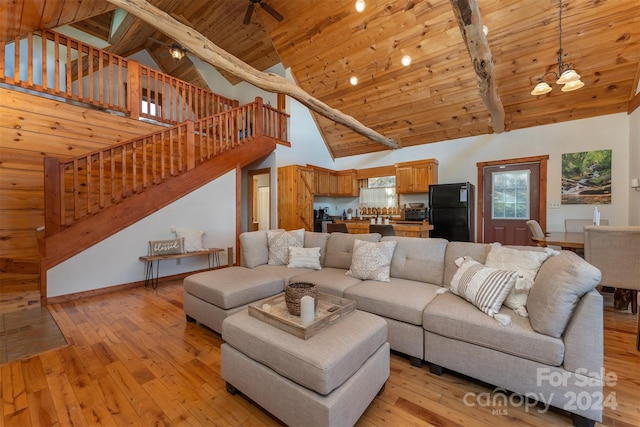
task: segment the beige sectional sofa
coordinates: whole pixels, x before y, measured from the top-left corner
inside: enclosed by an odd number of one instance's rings
[[[247,308],[247,304],[281,293],[290,281],[315,283],[320,291],[356,301],[356,309],[380,316],[386,320],[391,349],[408,356],[413,366],[420,366],[425,360],[434,374],[441,374],[444,368],[481,380],[494,386],[492,404],[508,400],[524,406],[538,400],[538,406],[528,407],[528,411],[545,411],[551,406],[569,411],[575,425],[591,425],[602,419],[603,385],[603,348],[602,297],[595,289],[601,272],[573,253],[564,251],[545,260],[536,275],[526,305],[530,317],[524,317],[503,305],[494,319],[461,297],[446,291],[458,269],[462,256],[484,264],[493,245],[456,242],[433,238],[382,237],[378,234],[357,234],[304,232],[304,248],[320,247],[320,269],[296,268],[269,264],[269,241],[266,230],[240,234],[241,266],[194,274],[184,279],[184,310],[189,321],[196,320],[221,334],[224,318]],[[371,242],[395,241],[389,281],[363,280],[345,274],[351,267],[355,239]],[[465,397],[465,404],[478,405],[483,403],[472,393]],[[500,314],[512,321],[506,327],[496,320]],[[518,247],[522,251],[542,251],[542,248]],[[511,392],[524,396],[521,400],[508,397]],[[491,407],[491,411],[503,411],[507,407]]]

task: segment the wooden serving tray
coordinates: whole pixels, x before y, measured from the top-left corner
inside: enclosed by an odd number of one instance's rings
[[[307,339],[329,326],[334,322],[355,310],[356,303],[354,301],[323,293],[318,293],[317,296],[318,303],[315,312],[315,317],[313,322],[306,326],[301,325],[299,316],[291,315],[286,307],[285,296],[284,292],[271,298],[254,303],[248,306],[249,315],[302,339]],[[266,311],[263,307],[266,304],[270,305],[270,311]],[[330,312],[328,310],[334,306],[338,308],[334,311]]]

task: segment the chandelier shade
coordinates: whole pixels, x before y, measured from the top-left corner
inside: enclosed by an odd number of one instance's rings
[[[556,84],[564,84],[579,81],[581,76],[574,70],[570,69],[563,72],[560,77],[556,82]]]
[[[548,93],[552,91],[552,88],[544,81],[537,84],[531,93],[533,95],[542,95]]]
[[[568,92],[576,90],[581,88],[584,86],[584,82],[578,79],[579,80],[568,82],[562,87],[561,91],[564,92]]]

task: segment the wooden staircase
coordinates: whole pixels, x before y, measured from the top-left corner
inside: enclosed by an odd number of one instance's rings
[[[253,102],[197,121],[189,121],[177,126],[81,156],[63,161],[53,158],[45,158],[45,223],[41,269],[43,273],[87,248],[127,227],[230,171],[239,169],[271,153],[280,139],[272,135],[275,123],[282,123],[282,116],[258,99]],[[41,278],[41,296],[46,299],[46,282]]]
[[[7,60],[0,63],[0,83],[15,90],[0,89],[7,95],[0,104],[4,117],[0,128],[0,203],[11,201],[11,219],[4,218],[0,225],[0,313],[46,303],[46,285],[43,272],[199,187],[234,169],[240,168],[274,151],[276,143],[287,143],[287,114],[264,104],[260,98],[242,107],[236,101],[54,32],[43,31],[30,34],[21,40],[0,41],[0,51]],[[33,48],[44,38],[58,48],[45,50]],[[172,126],[143,136],[133,137],[159,128],[161,124]],[[65,153],[82,153],[67,159]],[[41,64],[41,72],[33,64]]]

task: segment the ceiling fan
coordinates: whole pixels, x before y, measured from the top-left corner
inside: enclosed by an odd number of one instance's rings
[[[250,2],[247,9],[243,22],[244,25],[248,25],[251,21],[251,18],[256,4],[260,5],[263,9],[279,22],[283,21],[283,16],[274,9],[269,5],[261,0],[249,0]]]

